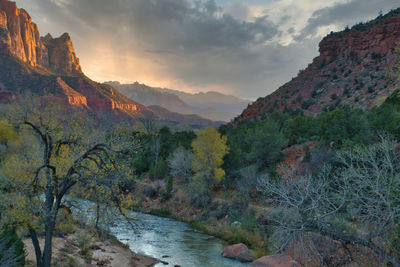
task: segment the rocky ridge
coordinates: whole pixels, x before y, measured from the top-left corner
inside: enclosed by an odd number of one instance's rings
[[[320,42],[320,53],[306,69],[300,71],[297,77],[293,79],[268,96],[260,98],[247,108],[234,120],[237,122],[249,119],[261,118],[275,111],[289,111],[300,110],[307,114],[314,114],[335,109],[346,105],[366,109],[381,103],[400,85],[395,72],[398,67],[400,55],[398,49],[400,41],[400,8],[367,23],[361,23],[338,33],[331,33]]]
[[[205,93],[191,94],[169,89],[152,87],[136,82],[132,84],[121,84],[118,82],[108,82],[106,83],[116,88],[124,95],[133,100],[148,106],[161,106],[171,111],[187,115],[195,114],[212,121],[223,121],[227,122],[231,120],[241,112],[250,102],[246,100],[237,98],[229,95],[224,95],[211,92]]]

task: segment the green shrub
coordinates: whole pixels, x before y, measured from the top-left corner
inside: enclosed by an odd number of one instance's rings
[[[83,257],[84,258],[86,263],[90,263],[92,260],[92,251],[91,238],[84,232],[82,231],[77,234],[77,239],[78,247],[80,248],[80,252],[79,252]]]
[[[172,175],[168,175],[166,179],[166,187],[164,191],[162,193],[162,199],[163,201],[167,200],[171,197],[171,193],[173,189],[173,179]]]
[[[22,241],[16,233],[15,230],[9,229],[5,229],[0,235],[0,266],[21,267],[25,265],[25,254],[24,245]]]
[[[167,218],[171,217],[172,214],[171,213],[169,210],[161,209],[153,209],[149,212],[152,216],[153,215],[161,217],[167,217]]]
[[[307,109],[311,106],[315,104],[315,101],[312,99],[307,99],[309,100],[305,100],[302,104],[301,107],[306,110]]]
[[[164,159],[159,159],[157,165],[151,167],[149,173],[151,179],[154,180],[160,180],[165,178],[168,174],[169,173],[168,166]]]
[[[157,196],[158,192],[156,188],[150,185],[146,185],[143,189],[143,191],[142,192],[145,197],[153,198]]]
[[[218,226],[213,226],[205,222],[197,221],[190,222],[190,226],[201,231],[206,233],[217,237],[227,241],[230,243],[234,244],[238,243],[242,243],[246,244],[249,248],[254,249],[261,249],[265,252],[266,248],[267,240],[265,236],[262,232],[257,230],[253,232],[244,230],[242,227],[232,227],[228,225]]]

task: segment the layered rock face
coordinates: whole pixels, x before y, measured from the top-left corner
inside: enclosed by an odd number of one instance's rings
[[[334,60],[338,57],[346,55],[353,58],[362,58],[369,54],[381,54],[392,53],[400,40],[400,16],[384,19],[378,24],[379,18],[376,21],[366,25],[360,24],[356,26],[351,30],[346,30],[339,33],[332,33],[325,38],[320,43],[320,56],[317,61],[325,60],[327,61]]]
[[[259,99],[245,110],[235,121],[259,118],[277,111],[293,111],[298,109],[307,114],[316,114],[323,111],[329,111],[344,106],[349,106],[367,109],[379,104],[397,88],[400,84],[394,72],[394,66],[399,62],[400,54],[398,49],[400,42],[400,8],[367,23],[358,25],[337,33],[331,33],[320,42],[320,55],[305,69],[299,72],[298,76],[281,87],[269,96]]]
[[[111,86],[99,84],[91,80],[83,74],[70,37],[67,32],[58,38],[53,38],[49,33],[44,37],[40,37],[38,28],[26,11],[17,7],[16,3],[8,0],[0,0],[0,103],[13,101],[20,93],[27,90],[41,97],[45,101],[55,101],[61,105],[67,105],[83,109],[87,112],[98,114],[105,112],[112,115],[116,119],[135,119],[142,111],[149,111],[146,107],[135,102],[123,96]],[[43,75],[43,70],[48,70],[52,75]],[[21,61],[28,64],[22,64]]]
[[[29,15],[24,9],[18,9],[16,3],[8,0],[0,0],[0,54],[10,54],[16,57],[34,67],[41,66],[48,68],[60,74],[72,75],[81,73],[81,69],[78,58],[77,58],[70,38],[68,34],[64,34],[59,38],[52,38],[50,34],[43,38],[40,37],[38,28]]]

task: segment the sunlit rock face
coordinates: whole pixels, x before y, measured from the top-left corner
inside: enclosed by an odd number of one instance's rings
[[[135,111],[137,110],[137,106],[134,104],[127,104],[119,103],[112,101],[112,109],[117,109],[125,111]]]
[[[0,53],[5,54],[10,54],[34,67],[41,66],[51,69],[57,73],[71,75],[81,73],[81,69],[78,58],[77,59],[71,39],[67,33],[58,38],[52,38],[50,34],[41,39],[37,25],[33,23],[31,18],[27,12],[23,9],[18,9],[16,3],[8,0],[0,0]]]
[[[79,60],[76,55],[71,39],[68,33],[64,33],[60,38],[54,38],[49,34],[41,39],[43,44],[44,44],[47,56],[42,58],[44,65],[49,67],[58,73],[67,74],[81,74],[81,68],[79,64]]]
[[[65,33],[57,38],[53,38],[50,34],[40,37],[38,28],[26,11],[17,7],[16,3],[8,0],[0,0],[0,63],[2,72],[0,78],[0,102],[8,102],[14,99],[23,88],[42,96],[42,101],[52,101],[61,105],[68,105],[82,108],[88,112],[98,113],[111,111],[116,118],[133,118],[140,112],[147,108],[123,96],[110,86],[106,87],[91,80],[83,74],[69,34]],[[57,77],[47,75],[47,73],[57,75]],[[20,63],[25,62],[27,66]]]

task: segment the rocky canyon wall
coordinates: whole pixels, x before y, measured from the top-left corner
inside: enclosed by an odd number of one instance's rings
[[[48,68],[59,74],[68,75],[72,75],[81,73],[81,68],[79,64],[79,60],[76,55],[74,49],[70,36],[66,33],[58,38],[54,38],[49,34],[45,37],[41,38],[37,26],[26,11],[17,7],[16,3],[8,0],[0,0],[0,54],[10,54],[16,57],[34,67],[41,66]]]

